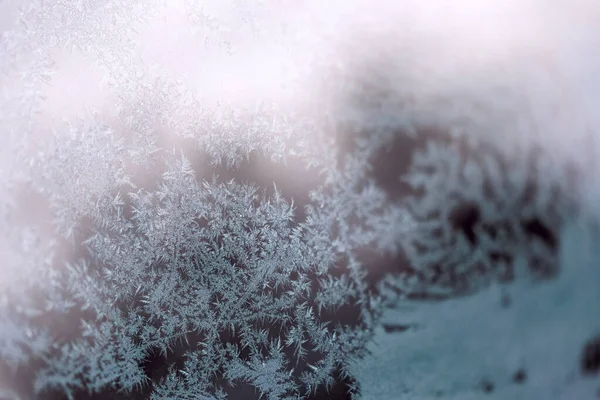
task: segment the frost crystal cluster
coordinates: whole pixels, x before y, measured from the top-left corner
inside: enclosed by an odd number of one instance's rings
[[[506,398],[553,398],[552,394],[587,396],[586,388],[562,392],[527,367],[543,368],[539,352],[509,349],[511,334],[533,340],[524,313],[551,328],[546,313],[557,303],[565,315],[573,310],[566,305],[597,307],[595,264],[598,214],[592,169],[598,147],[575,94],[566,94],[574,82],[557,79],[553,68],[542,65],[535,50],[508,52],[488,30],[490,51],[475,57],[460,16],[512,15],[504,8],[448,9],[448,20],[432,7],[408,0],[399,8],[386,2],[308,1],[301,5],[283,0],[180,1],[138,0],[6,0],[0,4],[0,252],[0,399],[256,399],[482,398],[498,389],[501,376],[514,372],[519,385],[532,378],[525,395],[498,390]],[[600,370],[600,351],[593,352],[594,313],[574,313],[570,323],[589,321],[568,340],[570,354],[587,340],[583,370],[589,377]],[[576,373],[551,370],[556,381]],[[584,250],[575,250],[578,236],[589,242]],[[515,17],[515,32],[531,32]],[[485,347],[496,331],[500,345]],[[567,129],[572,146],[560,145]],[[504,314],[493,318],[497,301]],[[531,34],[532,47],[544,45]]]

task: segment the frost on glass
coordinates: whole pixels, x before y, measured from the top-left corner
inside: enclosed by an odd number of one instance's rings
[[[506,287],[495,286],[487,291],[438,304],[416,301],[399,302],[396,308],[387,310],[382,320],[383,327],[379,329],[369,347],[371,355],[354,363],[350,370],[358,376],[364,399],[394,398],[491,399],[519,398],[524,399],[546,398],[550,399],[595,398],[598,388],[598,353],[597,348],[599,323],[597,318],[598,288],[598,274],[597,227],[584,221],[572,221],[561,230],[559,257],[561,271],[557,279],[535,284],[523,281]],[[403,327],[395,331],[383,328],[389,326]]]
[[[495,281],[511,281],[516,277],[512,266],[516,256],[525,257],[531,267],[531,275],[540,278],[549,277],[556,273],[556,230],[564,222],[572,208],[559,183],[542,174],[538,166],[535,151],[503,153],[484,143],[476,148],[457,142],[449,144],[444,140],[428,140],[422,150],[415,152],[408,173],[402,177],[413,193],[403,200],[417,222],[418,228],[412,231],[405,247],[411,265],[423,280],[452,292],[468,292]]]
[[[592,222],[595,191],[568,180],[567,165],[548,156],[549,146],[536,146],[525,134],[532,120],[515,118],[530,99],[519,98],[517,85],[478,87],[485,73],[462,86],[442,88],[446,71],[415,68],[406,72],[400,66],[423,54],[413,46],[330,49],[345,17],[319,7],[279,16],[275,11],[288,7],[282,1],[180,2],[182,37],[196,39],[189,52],[202,62],[218,57],[227,66],[256,62],[250,55],[259,42],[280,58],[275,67],[266,65],[230,79],[249,80],[284,94],[232,92],[230,86],[193,89],[193,78],[178,76],[175,67],[151,61],[142,51],[138,33],[148,22],[169,24],[163,2],[68,0],[52,2],[23,0],[15,29],[1,33],[0,46],[0,128],[3,144],[0,148],[0,250],[3,260],[0,282],[0,394],[24,398],[264,399],[407,398],[588,398],[592,391],[596,361],[596,231]],[[103,73],[100,83],[110,94],[107,107],[86,104],[73,116],[47,116],[48,88],[60,72],[60,60],[76,53]],[[336,58],[337,50],[351,54],[360,66]],[[573,203],[573,193],[588,195],[580,208]],[[310,24],[331,21],[318,36]],[[422,93],[413,93],[410,82],[421,82]],[[294,68],[283,80],[276,72]],[[306,84],[309,79],[319,80],[318,89]],[[289,98],[307,96],[294,104]]]
[[[33,137],[16,137],[10,144],[22,158],[7,166],[20,172],[11,176],[2,212],[9,227],[2,242],[6,263],[3,273],[1,354],[6,375],[20,378],[18,389],[35,397],[64,396],[75,399],[88,395],[110,393],[156,399],[226,398],[245,385],[245,393],[271,399],[300,399],[328,392],[339,379],[350,379],[345,362],[349,355],[359,355],[372,326],[362,263],[348,254],[355,248],[372,244],[401,213],[372,182],[357,183],[365,161],[351,156],[338,172],[333,171],[335,144],[319,136],[324,123],[261,101],[246,109],[224,102],[208,106],[159,69],[131,65],[123,60],[131,50],[127,18],[131,11],[89,2],[45,4],[30,1],[22,9],[21,39],[41,48],[30,68],[39,71],[53,66],[41,62],[59,47],[75,48],[107,69],[106,85],[115,91],[115,114],[87,107],[79,117],[34,127],[17,125],[34,117],[30,96],[6,99],[21,105],[3,116],[2,126],[12,130],[29,128]],[[274,182],[262,187],[234,175],[255,158],[265,159],[270,168],[286,168],[289,162],[299,162],[321,182],[306,190],[309,204],[298,204]],[[27,77],[23,81],[41,93],[46,80]],[[335,314],[348,305],[356,315],[346,322]],[[106,23],[107,29],[99,29],[92,21]],[[10,34],[2,43],[9,47]]]

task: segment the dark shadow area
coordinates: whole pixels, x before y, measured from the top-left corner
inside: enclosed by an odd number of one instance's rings
[[[597,375],[600,371],[600,336],[591,339],[584,345],[581,356],[581,366],[580,364],[581,372],[585,375]]]
[[[478,239],[475,232],[475,228],[480,221],[481,217],[478,205],[474,203],[464,203],[453,209],[449,216],[449,223],[452,229],[460,232],[465,236],[472,247],[478,246]]]

